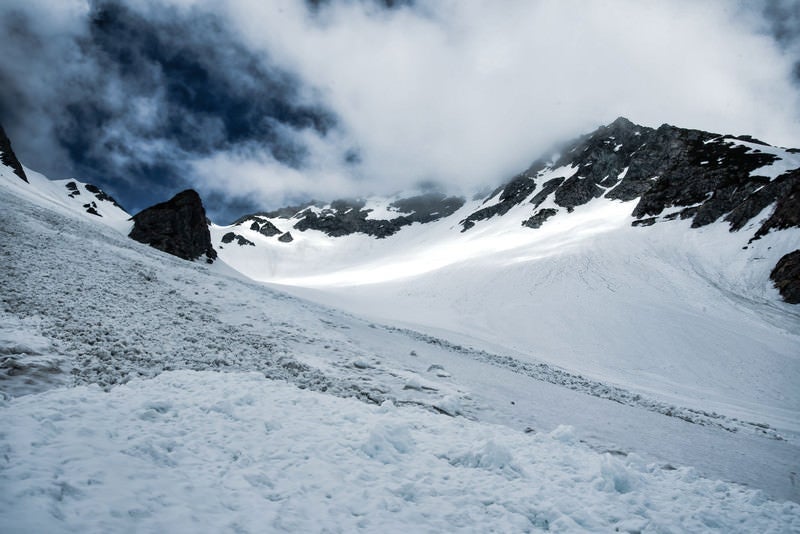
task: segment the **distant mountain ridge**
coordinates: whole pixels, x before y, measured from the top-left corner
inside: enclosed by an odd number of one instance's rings
[[[782,229],[800,225],[800,149],[782,149],[748,136],[731,136],[664,125],[656,129],[637,125],[622,117],[609,124],[564,145],[556,158],[537,160],[527,169],[493,191],[480,206],[461,220],[462,231],[467,231],[482,221],[506,214],[512,207],[527,203],[531,205],[530,216],[519,223],[536,229],[558,213],[569,212],[597,198],[626,201],[639,199],[631,214],[633,226],[647,226],[663,220],[692,219],[692,227],[702,227],[723,218],[735,232],[773,203],[778,203],[772,217],[758,228],[754,237],[759,237],[773,228]],[[450,215],[463,206],[466,199],[437,193],[428,193],[407,198],[388,199],[383,205],[368,206],[365,199],[340,199],[327,204],[315,203],[243,216],[233,225],[277,218],[293,221],[292,228],[300,231],[319,230],[332,237],[361,233],[380,238],[390,237],[408,224],[431,222]],[[541,207],[550,198],[553,206]]]

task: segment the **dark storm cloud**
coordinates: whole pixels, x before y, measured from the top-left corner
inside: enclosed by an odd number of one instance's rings
[[[763,15],[768,23],[770,31],[778,43],[789,53],[795,55],[796,59],[793,71],[795,81],[800,84],[800,3],[796,0],[769,0],[764,4]]]
[[[175,139],[182,149],[206,153],[224,144],[260,139],[275,147],[280,161],[292,164],[302,159],[302,147],[280,146],[285,142],[275,130],[276,123],[298,128],[313,128],[324,133],[332,124],[332,117],[319,110],[297,105],[294,101],[298,83],[286,74],[275,69],[267,70],[259,59],[232,38],[232,34],[212,15],[196,12],[182,17],[173,9],[167,9],[156,19],[147,19],[116,3],[103,3],[95,11],[92,17],[89,37],[85,43],[85,55],[96,58],[103,69],[114,69],[123,84],[144,93],[152,93],[163,88],[163,101],[167,114],[165,136]],[[197,121],[220,119],[222,131],[197,131]]]
[[[763,12],[770,24],[772,32],[776,39],[781,45],[786,46],[797,43],[800,38],[800,3],[795,0],[768,0],[765,4]]]
[[[64,177],[64,170],[109,188],[122,198],[134,199],[132,209],[140,208],[192,183],[186,161],[244,144],[258,144],[280,164],[301,169],[308,155],[305,145],[293,139],[291,133],[308,129],[324,136],[335,124],[334,115],[311,102],[301,102],[297,81],[280,69],[272,68],[264,54],[247,50],[218,18],[207,12],[166,7],[150,8],[143,14],[118,2],[95,2],[75,35],[67,37],[71,59],[80,66],[62,65],[58,74],[45,82],[52,90],[40,87],[30,95],[25,91],[31,80],[17,77],[0,63],[2,120],[11,132],[27,132],[30,121],[48,122],[51,136],[40,144],[28,138],[20,143],[23,161],[45,159],[30,153],[56,150],[45,171],[53,177]],[[24,10],[17,10],[3,17],[2,28],[13,46],[29,55],[42,57],[47,37]],[[47,98],[46,107],[35,100]]]

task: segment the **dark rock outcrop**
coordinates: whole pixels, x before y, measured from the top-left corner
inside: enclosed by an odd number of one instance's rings
[[[770,278],[786,302],[794,304],[800,304],[800,249],[784,255],[778,262],[770,274]]]
[[[776,199],[776,206],[773,212],[756,233],[754,237],[756,240],[774,229],[779,230],[794,227],[800,227],[800,169],[785,174],[780,178],[784,178],[774,187],[774,191],[768,198],[768,200]]]
[[[565,181],[555,192],[554,200],[557,205],[566,207],[568,212],[572,212],[575,207],[581,205],[585,204],[594,198],[600,197],[605,191],[596,183],[586,178],[577,176],[573,176]]]
[[[83,184],[86,190],[98,200],[82,204],[87,213],[100,217],[103,215],[98,210],[98,206],[97,201],[112,204],[121,210],[125,211],[123,207],[112,197],[98,187],[92,184]],[[75,181],[71,181],[64,184],[70,198],[75,198],[81,195],[81,191],[78,185]]]
[[[283,234],[278,238],[279,241],[284,243],[288,243],[293,241],[293,237],[290,232],[287,232]]]
[[[73,198],[80,195],[80,191],[78,187],[76,182],[72,181],[65,184],[66,189],[69,191],[69,197]]]
[[[545,208],[538,211],[532,216],[528,219],[522,223],[522,225],[531,228],[536,229],[541,227],[548,219],[556,214],[558,210],[551,208]]]
[[[204,207],[198,194],[193,190],[185,190],[168,201],[148,208],[133,216],[134,226],[128,237],[183,259],[194,260],[204,255],[210,264],[217,256],[212,244]]]
[[[282,233],[279,229],[266,219],[260,217],[254,216],[250,216],[253,221],[250,226],[250,230],[257,231],[267,237],[271,237]]]
[[[261,225],[258,231],[263,235],[267,237],[271,237],[279,234],[282,232],[274,225],[268,221],[264,221]]]
[[[632,226],[636,227],[639,226],[650,226],[654,225],[657,221],[656,217],[648,217],[650,218],[638,219],[632,222]]]
[[[125,211],[123,207],[110,195],[98,187],[92,184],[85,184],[86,190],[93,194],[99,201],[108,202],[112,203],[113,205],[122,210]]]
[[[253,220],[258,221],[276,218],[285,219],[289,219],[306,209],[313,206],[321,208],[325,205],[316,201],[312,201],[292,206],[288,206],[270,211],[263,211],[245,215],[239,218],[233,222],[233,225],[240,225],[245,222]]]
[[[417,222],[422,223],[431,222],[450,215],[463,206],[465,202],[464,198],[432,192],[397,200],[389,204],[389,208],[397,213],[397,217],[389,219],[374,219],[369,217],[372,210],[365,208],[366,202],[361,199],[348,200],[342,199],[334,201],[327,205],[316,202],[265,212],[260,212],[239,218],[234,224],[250,223],[250,228],[269,237],[283,233],[267,219],[295,219],[294,228],[300,231],[318,230],[332,237],[339,237],[357,233],[361,233],[380,238],[391,236],[404,227]]]
[[[29,181],[20,162],[17,158],[11,146],[10,140],[7,136],[1,124],[0,126],[0,161],[5,165],[13,169],[14,173],[24,181],[27,182]]]
[[[547,198],[551,194],[564,182],[564,178],[554,178],[544,183],[541,189],[537,194],[533,196],[530,202],[537,209]]]
[[[461,197],[448,197],[440,193],[427,193],[395,201],[388,205],[398,213],[397,217],[390,219],[368,219],[371,210],[365,208],[365,200],[339,200],[332,202],[330,206],[317,211],[308,208],[296,215],[299,220],[293,227],[298,230],[303,231],[312,229],[321,231],[332,237],[339,237],[356,233],[362,233],[383,239],[394,234],[404,227],[416,222],[423,223],[431,222],[450,215],[459,209],[466,201]]]
[[[93,201],[91,202],[83,205],[83,207],[86,211],[88,213],[99,217],[103,217],[102,216],[97,210],[97,206],[96,202]]]
[[[460,222],[466,231],[478,221],[504,214],[534,193],[530,201],[537,209],[551,194],[555,204],[570,211],[598,197],[627,201],[639,199],[632,213],[634,226],[647,226],[662,220],[692,218],[692,227],[701,227],[722,219],[729,222],[732,232],[741,229],[764,209],[776,202],[775,214],[758,230],[756,238],[773,229],[800,226],[799,171],[791,171],[772,179],[753,172],[775,161],[777,156],[764,152],[767,143],[747,136],[735,137],[665,125],[656,129],[639,126],[622,117],[561,148],[560,155],[550,162],[537,161],[527,170],[496,190],[487,200],[496,199],[494,204],[477,210]],[[551,179],[540,185],[540,177],[560,168],[571,169],[567,177]],[[673,213],[661,214],[677,208]]]
[[[535,165],[527,171],[515,177],[505,185],[492,192],[484,203],[494,198],[499,195],[498,201],[494,204],[478,210],[474,212],[460,222],[462,226],[462,232],[467,230],[473,227],[477,221],[485,220],[498,215],[503,215],[508,212],[511,208],[520,203],[532,193],[536,188],[535,175],[538,170]]]
[[[222,244],[229,244],[235,240],[239,246],[243,246],[247,245],[252,246],[256,246],[253,242],[240,235],[236,234],[233,232],[227,232],[221,239]]]

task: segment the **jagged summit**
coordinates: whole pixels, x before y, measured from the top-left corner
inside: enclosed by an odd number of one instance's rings
[[[640,127],[624,116],[620,116],[606,126],[606,128],[613,129],[625,129],[640,128]]]
[[[722,217],[737,231],[768,206],[789,195],[797,185],[798,179],[791,171],[800,165],[796,151],[772,147],[749,137],[737,137],[681,128],[665,124],[656,129],[637,125],[622,117],[567,145],[555,161],[538,160],[529,168],[498,189],[485,201],[483,206],[460,221],[465,232],[478,222],[507,212],[514,206],[528,201],[536,210],[551,198],[551,205],[530,214],[534,220],[541,220],[546,213],[550,217],[563,210],[569,212],[597,198],[625,201],[639,200],[632,211],[633,225],[646,226],[661,220],[692,219],[692,227],[706,226]]]

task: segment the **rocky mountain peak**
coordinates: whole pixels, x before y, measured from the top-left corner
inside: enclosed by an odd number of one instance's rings
[[[797,151],[777,148],[748,136],[730,136],[664,124],[655,129],[638,125],[621,116],[614,121],[564,146],[554,161],[539,160],[491,194],[483,206],[460,222],[465,232],[478,222],[507,212],[513,207],[529,201],[535,210],[550,197],[552,206],[547,213],[533,213],[522,225],[537,228],[562,207],[568,212],[597,198],[626,201],[639,200],[632,211],[633,226],[647,226],[661,220],[692,219],[692,227],[704,226],[722,218],[729,223],[732,231],[737,231],[767,207],[777,202],[781,215],[780,229],[793,224],[782,206],[794,206],[791,193],[796,190],[800,178],[791,168],[800,166]],[[772,169],[768,167],[785,158],[792,161]],[[762,227],[754,237],[762,235],[770,228]]]
[[[204,255],[210,264],[218,255],[212,245],[206,214],[200,197],[196,191],[189,189],[178,194],[168,201],[150,207],[133,216],[134,226],[129,235],[133,239],[183,259],[194,260]]]
[[[0,126],[0,162],[5,165],[13,169],[14,173],[24,181],[28,183],[28,179],[21,164],[17,158],[11,146],[11,143],[1,124]]]

